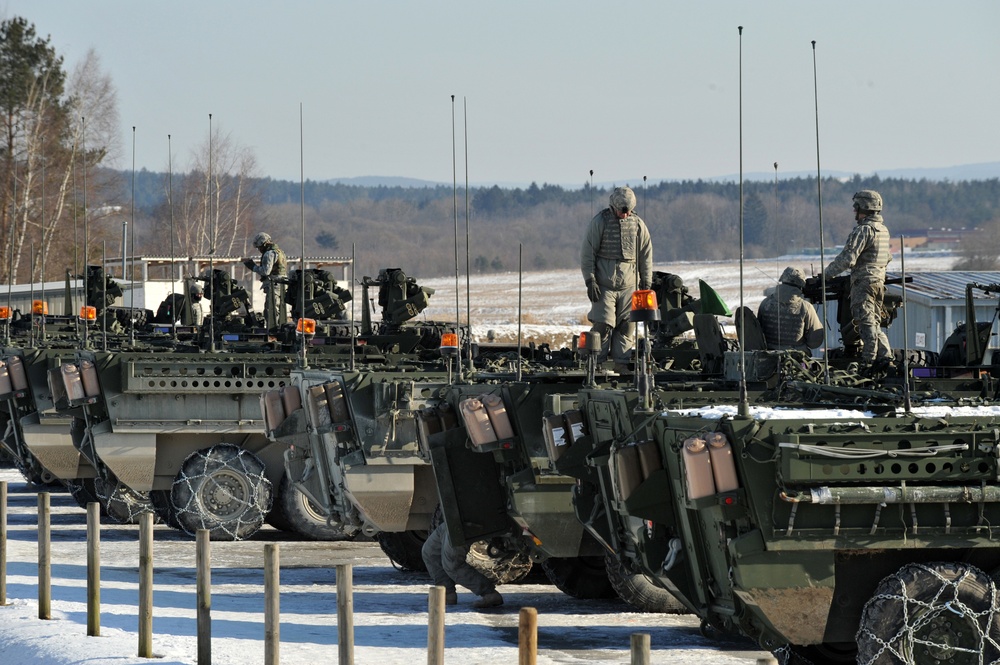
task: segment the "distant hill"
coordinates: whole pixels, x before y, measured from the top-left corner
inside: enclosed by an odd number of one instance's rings
[[[823,169],[823,176],[846,180],[860,174],[863,178],[878,174],[879,178],[895,178],[911,180],[947,181],[953,182],[1000,179],[1000,161],[947,167],[887,169],[864,174]],[[440,186],[452,186],[452,182],[438,182],[398,176],[362,176],[335,178],[325,181],[330,184],[341,184],[353,186],[371,187],[434,188]],[[474,187],[491,187],[495,185],[507,189],[528,187],[531,183],[504,182],[500,183],[475,182],[470,184]],[[642,176],[612,182],[595,182],[594,187],[606,189],[625,182],[640,186],[642,182]],[[775,172],[751,172],[744,174],[744,179],[752,181],[773,181]],[[815,171],[778,172],[779,179],[806,178],[815,178]],[[690,179],[708,182],[738,182],[738,173],[720,176]],[[583,182],[570,183],[553,183],[568,189],[580,189]],[[680,182],[677,180],[648,178],[650,184],[662,182]],[[465,187],[463,181],[459,187]]]

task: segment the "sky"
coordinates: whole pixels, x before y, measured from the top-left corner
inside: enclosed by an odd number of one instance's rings
[[[508,0],[501,2],[379,0],[268,2],[260,0],[0,0],[0,16],[24,16],[63,54],[69,69],[94,47],[117,89],[123,146],[118,168],[140,168],[166,172],[169,134],[175,170],[188,170],[194,147],[207,141],[209,126],[255,153],[259,175],[294,181],[366,176],[399,176],[441,182],[583,185],[592,176],[596,184],[705,178],[755,172],[815,173],[817,169],[866,174],[881,170],[950,166],[1000,161],[1000,89],[993,74],[1000,63],[1000,41],[995,35],[1000,6],[995,0],[963,0],[945,5],[936,0],[757,0],[623,0]]]

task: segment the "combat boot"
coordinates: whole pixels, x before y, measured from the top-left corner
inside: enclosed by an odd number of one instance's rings
[[[482,595],[471,605],[475,609],[484,609],[497,607],[503,604],[503,597],[495,590]]]

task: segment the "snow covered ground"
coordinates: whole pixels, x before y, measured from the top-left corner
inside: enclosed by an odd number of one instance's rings
[[[101,531],[101,637],[86,637],[86,514],[65,494],[52,494],[52,620],[38,620],[36,495],[13,470],[0,468],[0,480],[8,480],[7,606],[0,606],[0,663],[7,665],[136,665],[150,661],[138,657],[138,527],[115,525]],[[460,604],[446,612],[446,662],[469,664],[515,663],[518,657],[518,613],[521,606],[538,609],[538,664],[629,663],[630,634],[647,633],[651,635],[652,663],[750,665],[766,655],[744,640],[711,641],[702,637],[695,617],[635,613],[619,602],[574,600],[547,584],[502,585],[505,605],[497,611],[478,613],[469,608],[473,595],[460,589]],[[330,547],[330,558],[353,564],[353,581],[355,662],[360,664],[403,665],[426,662],[428,578],[395,570],[374,544],[368,544],[368,554],[345,561],[338,543],[309,544],[284,541],[279,544],[281,560],[291,559],[296,547]],[[245,665],[264,662],[263,571],[257,562],[230,567],[233,561],[260,561],[247,553],[264,547],[257,539],[238,543],[212,543],[212,662],[216,665]],[[154,534],[153,654],[160,665],[192,665],[197,662],[194,543],[159,525]],[[337,656],[336,568],[285,564],[281,571],[280,662],[290,665],[334,662]]]
[[[483,341],[490,329],[502,340],[516,340],[518,333],[518,307],[520,299],[522,339],[526,342],[555,340],[558,346],[569,345],[573,335],[591,328],[586,316],[590,308],[580,270],[566,269],[541,272],[525,272],[519,282],[517,273],[474,275],[469,279],[469,299],[474,336]],[[819,272],[818,257],[795,256],[763,260],[744,260],[742,281],[739,261],[683,262],[655,265],[653,269],[680,275],[692,296],[698,297],[700,278],[716,290],[733,311],[742,304],[756,311],[766,288],[775,286],[782,271],[789,266],[799,267],[809,276]],[[416,276],[420,284],[436,290],[422,316],[430,320],[455,321],[458,308],[462,320],[466,319],[466,277],[462,275],[458,283],[459,301],[456,309],[456,285],[454,277],[425,279]],[[906,257],[906,272],[948,270],[956,260],[954,256],[922,256],[910,253]],[[898,270],[897,258],[890,266]],[[834,255],[827,255],[828,263]],[[741,281],[743,300],[741,304]]]

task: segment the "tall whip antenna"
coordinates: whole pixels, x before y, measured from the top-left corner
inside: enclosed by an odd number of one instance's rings
[[[172,152],[171,135],[168,133],[168,202],[171,245],[171,260],[170,264],[172,315],[173,321],[172,330],[175,343],[177,339],[177,328],[176,324],[178,319],[176,309],[176,291],[175,287],[177,278],[175,260],[175,244],[174,211],[172,201]],[[190,289],[185,280],[185,288],[188,289],[188,298],[190,299]],[[194,307],[194,302],[190,305]]]
[[[468,364],[467,368],[470,374],[473,370],[472,335],[471,310],[471,282],[470,247],[470,213],[468,147],[467,99],[463,96],[465,165],[465,214],[466,248],[466,294],[467,298],[468,354],[467,358]]]
[[[816,60],[816,41],[812,40],[814,84],[814,94],[817,164],[817,187],[818,213],[820,240],[821,268],[821,283],[822,303],[824,319],[824,336],[828,330],[827,319],[828,315],[825,270],[826,266],[825,259],[822,195],[820,157],[820,144],[818,102],[818,84]],[[829,368],[829,353],[827,340],[824,338],[824,383],[828,385],[830,381]]]
[[[135,132],[136,128],[132,126],[132,163],[131,186],[130,219],[132,224],[133,232],[131,239],[131,247],[130,256],[131,260],[130,273],[130,299],[129,310],[130,330],[129,335],[130,345],[134,343],[136,322],[135,305],[135,265],[134,240],[136,232],[135,227],[135,142],[136,135]],[[125,242],[126,236],[123,232],[123,246],[122,250],[123,254],[122,269],[124,272],[125,266]]]
[[[519,383],[522,379],[522,292],[522,287],[523,283],[522,276],[522,249],[523,245],[519,242],[518,255],[518,335],[517,358],[517,366],[516,379]]]
[[[206,184],[206,195],[208,199],[209,231],[209,278],[212,289],[213,314],[209,320],[210,351],[214,353],[216,349],[215,344],[215,298],[222,295],[215,293],[214,255],[215,251],[214,221],[212,217],[212,205],[211,184],[213,177],[213,157],[212,114],[209,112],[209,145],[208,180]]]
[[[456,136],[455,105],[455,95],[451,95],[452,117],[453,175],[453,199],[454,221],[454,252],[455,274],[455,287],[456,291],[455,298],[456,311],[455,334],[460,340],[460,297],[459,280],[460,276],[459,263],[458,218],[457,195],[457,159]],[[462,372],[462,364],[459,360],[458,367],[459,382],[461,382]]]
[[[745,329],[744,290],[744,232],[743,157],[742,95],[742,34],[743,26],[738,26],[739,36],[739,176],[739,247],[740,297],[739,336],[740,341],[739,394],[739,416],[749,417],[749,409],[745,371],[745,345],[746,338]]]
[[[905,411],[908,415],[912,410],[908,356],[908,334],[907,297],[905,258],[905,236],[900,235],[900,244],[901,277],[903,320],[903,336],[904,340],[902,358],[902,367],[904,382],[903,386],[904,404]],[[978,334],[978,331],[973,331],[974,334]]]
[[[299,303],[299,321],[301,322],[305,317],[305,243],[304,189],[304,138],[303,105],[300,101],[300,218],[301,240],[301,254],[299,282],[300,286]],[[302,369],[308,369],[307,350],[308,345],[303,322],[301,333],[302,347],[300,360]],[[284,309],[284,303],[280,306]]]
[[[352,242],[351,263],[351,325],[350,364],[349,369],[354,372],[355,366],[355,345],[356,341],[355,332],[355,296],[356,266],[356,243]],[[367,308],[367,303],[364,304]]]

